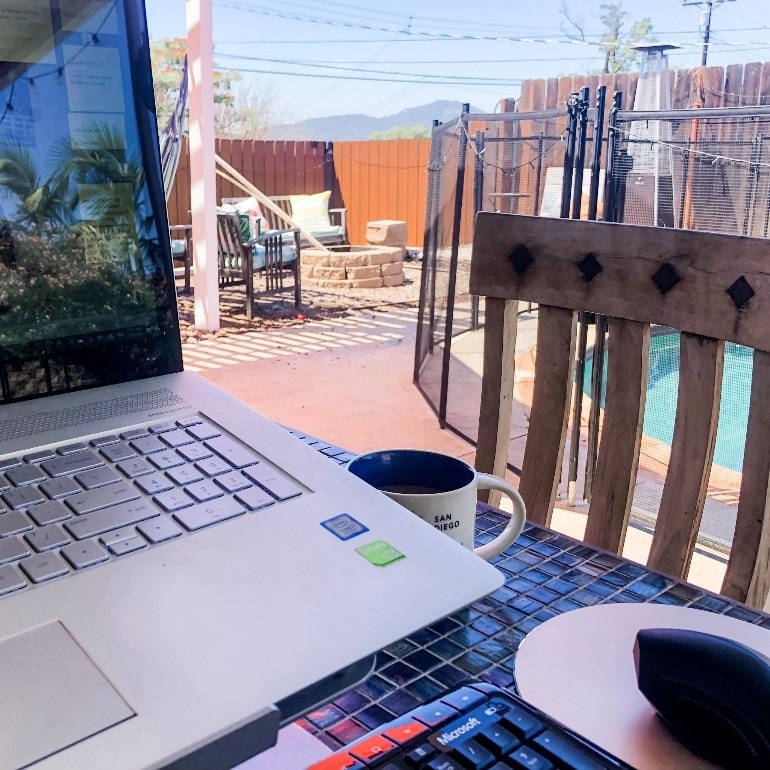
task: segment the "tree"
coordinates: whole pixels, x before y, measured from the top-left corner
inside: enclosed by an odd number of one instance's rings
[[[242,78],[237,71],[215,69],[213,74],[215,107],[214,111],[215,133],[218,138],[260,138],[271,124],[277,122],[275,106],[277,99],[269,87],[258,87],[253,81],[241,87],[234,93],[234,87]],[[164,127],[172,111],[178,97],[186,51],[186,40],[182,38],[151,40],[150,49],[159,130]]]
[[[430,137],[430,130],[425,126],[420,124],[409,126],[394,126],[385,131],[376,131],[371,134],[370,140],[416,139]]]
[[[655,40],[652,21],[649,16],[633,22],[627,31],[625,27],[628,15],[621,2],[615,3],[607,3],[600,5],[600,20],[604,28],[600,43],[604,59],[601,73],[614,73],[631,70],[636,60],[634,46],[644,41],[651,42]],[[560,12],[567,23],[562,25],[562,30],[567,36],[586,42],[585,23],[581,17],[575,16],[564,1]]]

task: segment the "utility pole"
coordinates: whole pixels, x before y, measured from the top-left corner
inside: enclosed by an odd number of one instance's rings
[[[682,0],[682,5],[687,6],[696,5],[700,7],[699,29],[701,30],[703,43],[702,52],[701,66],[706,66],[710,39],[711,21],[712,10],[720,5],[724,2],[730,2],[735,0]]]

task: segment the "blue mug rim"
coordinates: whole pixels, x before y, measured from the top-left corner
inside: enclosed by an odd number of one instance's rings
[[[434,491],[422,494],[430,494],[452,492],[462,489],[472,483],[476,476],[475,470],[465,462],[453,456],[427,450],[405,449],[374,450],[355,457],[348,463],[347,468],[350,472],[370,485],[381,490],[393,487],[423,487]]]

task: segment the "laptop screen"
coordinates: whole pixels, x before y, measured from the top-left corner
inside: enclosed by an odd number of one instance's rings
[[[164,195],[162,186],[144,10],[141,0],[0,0],[0,403],[147,377],[182,370],[181,351]]]

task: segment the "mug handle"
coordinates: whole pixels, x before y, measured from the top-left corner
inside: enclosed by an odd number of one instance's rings
[[[509,521],[503,532],[490,542],[474,549],[475,554],[486,560],[498,555],[508,548],[518,537],[522,530],[526,519],[526,512],[525,503],[516,489],[507,482],[493,475],[477,472],[477,489],[492,489],[501,491],[509,497],[513,503],[513,512]]]

